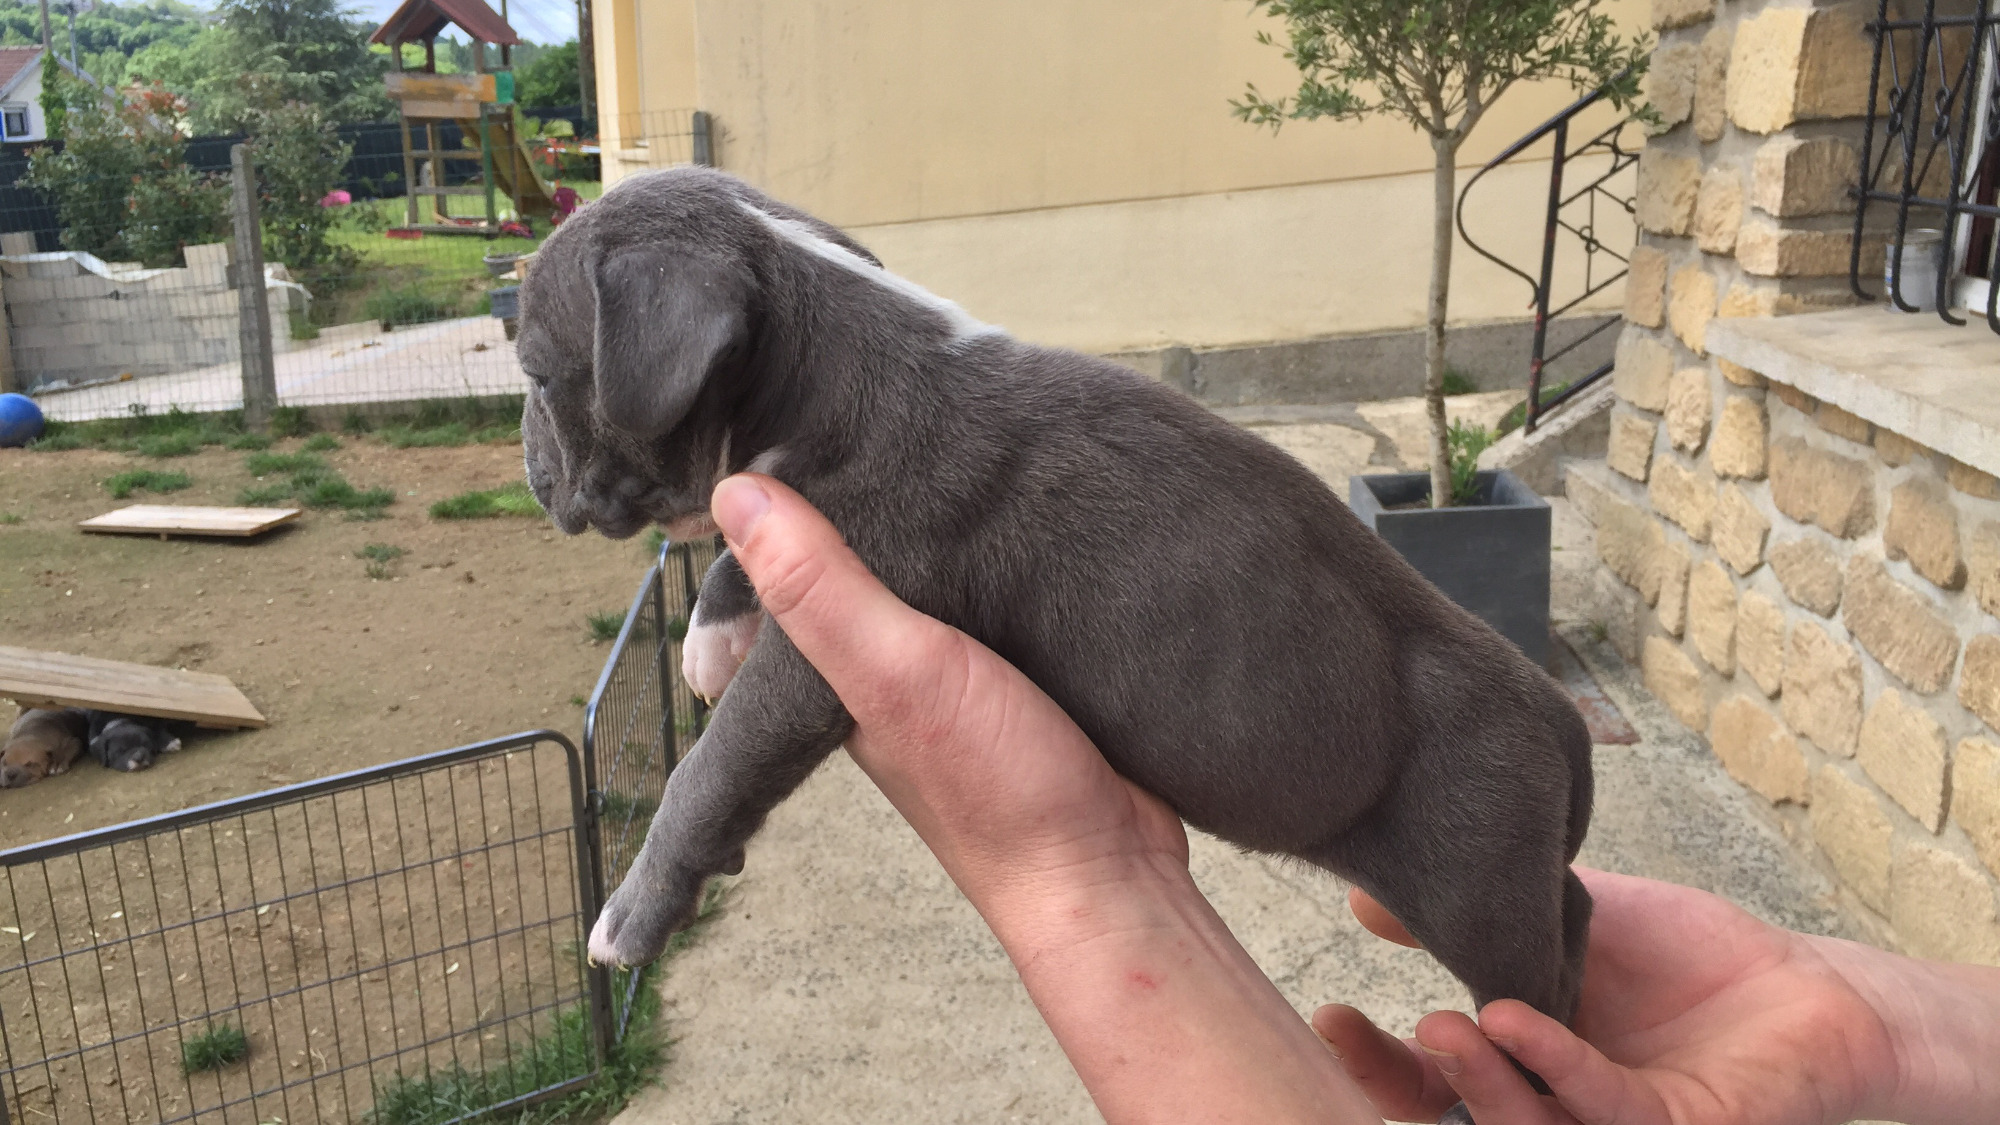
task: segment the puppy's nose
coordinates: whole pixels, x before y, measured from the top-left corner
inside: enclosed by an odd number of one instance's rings
[[[26,776],[26,771],[16,767],[9,766],[0,768],[0,788],[11,787],[16,787],[24,783]]]

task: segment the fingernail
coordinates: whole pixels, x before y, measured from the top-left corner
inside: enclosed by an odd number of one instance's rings
[[[759,483],[739,476],[726,479],[715,490],[711,499],[711,510],[716,523],[730,542],[741,543],[749,537],[771,506],[770,497]]]
[[[1325,1048],[1336,1060],[1341,1060],[1345,1058],[1332,1041],[1319,1033],[1317,1028],[1313,1028],[1314,1033]]]
[[[1461,1063],[1459,1057],[1453,1054],[1424,1047],[1425,1052],[1433,1057],[1440,1072],[1447,1076],[1455,1076],[1460,1073]]]
[[[1503,1037],[1489,1037],[1490,1041],[1504,1051],[1513,1054],[1518,1050],[1518,1042],[1514,1039]]]

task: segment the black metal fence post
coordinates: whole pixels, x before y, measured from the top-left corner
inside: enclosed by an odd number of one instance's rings
[[[1541,413],[1540,398],[1553,274],[1556,239],[1560,218],[1563,177],[1567,153],[1568,119],[1558,120],[1553,136],[1553,148],[1539,277],[1535,290],[1535,318],[1531,352],[1530,375],[1523,428],[1530,433],[1534,431]]]

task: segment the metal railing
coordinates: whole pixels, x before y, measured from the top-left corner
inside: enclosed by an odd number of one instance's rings
[[[1867,29],[1875,41],[1850,260],[1850,285],[1860,298],[1877,299],[1862,283],[1864,246],[1872,245],[1871,210],[1881,204],[1894,210],[1882,293],[1905,313],[1934,310],[1943,321],[1959,326],[1967,322],[1952,311],[1957,305],[1982,312],[1993,332],[2000,328],[2000,130],[2000,6],[1988,0],[1954,4],[1929,0],[1914,17],[1892,17],[1889,0],[1882,0]],[[1930,228],[1917,244],[1937,246],[1919,251],[1918,269],[1929,265],[1935,273],[1911,280],[1918,288],[1905,290],[1912,233]]]
[[[647,573],[587,707],[582,750],[556,731],[532,731],[0,852],[0,1122],[335,1122],[446,1125],[556,1097],[591,1082],[626,1030],[641,975],[586,966],[583,941],[610,888],[624,875],[674,767],[703,730],[708,714],[677,677],[679,641],[713,544],[667,546]]]
[[[1602,206],[1631,219],[1636,213],[1635,195],[1620,179],[1635,166],[1645,139],[1627,137],[1627,129],[1638,130],[1639,118],[1630,115],[1572,145],[1570,139],[1571,126],[1579,116],[1610,96],[1609,85],[1585,95],[1506,148],[1469,178],[1457,201],[1455,216],[1458,232],[1470,248],[1531,286],[1534,316],[1524,428],[1532,433],[1541,418],[1610,373],[1614,363],[1607,361],[1568,383],[1562,391],[1544,398],[1542,387],[1547,366],[1569,355],[1617,323],[1613,316],[1550,349],[1550,324],[1625,277],[1629,268],[1629,247],[1622,253],[1604,240]],[[1551,141],[1549,178],[1539,263],[1534,273],[1522,269],[1479,244],[1465,227],[1465,203],[1483,177],[1546,140]],[[1566,234],[1577,241],[1582,252],[1582,275],[1576,295],[1556,303],[1558,250]],[[1589,166],[1579,183],[1571,179],[1572,169],[1581,162]]]

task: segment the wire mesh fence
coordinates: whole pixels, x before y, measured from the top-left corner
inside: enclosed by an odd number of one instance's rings
[[[497,106],[469,121],[407,119],[359,132],[292,122],[250,138],[263,214],[252,222],[230,206],[231,176],[210,167],[216,143],[165,135],[143,97],[95,138],[73,136],[62,150],[0,164],[11,176],[0,201],[0,291],[9,332],[0,349],[0,387],[33,394],[47,416],[64,422],[142,414],[224,412],[245,406],[244,369],[267,355],[276,406],[336,407],[520,394],[526,389],[511,346],[511,298],[532,254],[563,216],[595,199],[607,181],[646,168],[714,159],[708,115],[687,111],[647,114],[611,124],[609,140],[578,132],[595,124]],[[254,232],[263,276],[242,278],[235,235]],[[261,294],[270,328],[245,333],[245,284]],[[298,171],[313,161],[330,162],[315,176]],[[144,150],[145,160],[125,159],[122,146]]]
[[[547,1094],[587,1081],[597,1065],[581,951],[588,859],[578,829],[585,800],[579,754],[560,735],[539,731],[5,852],[0,935],[19,954],[0,963],[0,1033],[6,1045],[5,1098],[14,1120],[266,1122],[440,1120],[435,1103],[490,1102]]]
[[[691,748],[705,726],[709,710],[678,674],[680,650],[701,578],[718,553],[719,542],[713,540],[666,546],[640,587],[586,709],[583,742],[592,793],[597,794],[597,831],[591,839],[605,890],[620,884],[646,834],[673,765]],[[638,977],[620,969],[606,979],[613,1033],[622,1036],[630,1016]]]
[[[2,852],[0,856],[0,1122],[374,1122],[380,1125],[445,1125],[562,1094],[590,1082],[627,1028],[641,978],[585,964],[586,929],[635,854],[673,767],[704,729],[707,711],[678,678],[679,648],[699,579],[718,549],[713,542],[667,546],[647,573],[587,708],[583,750],[552,731],[530,732]]]

